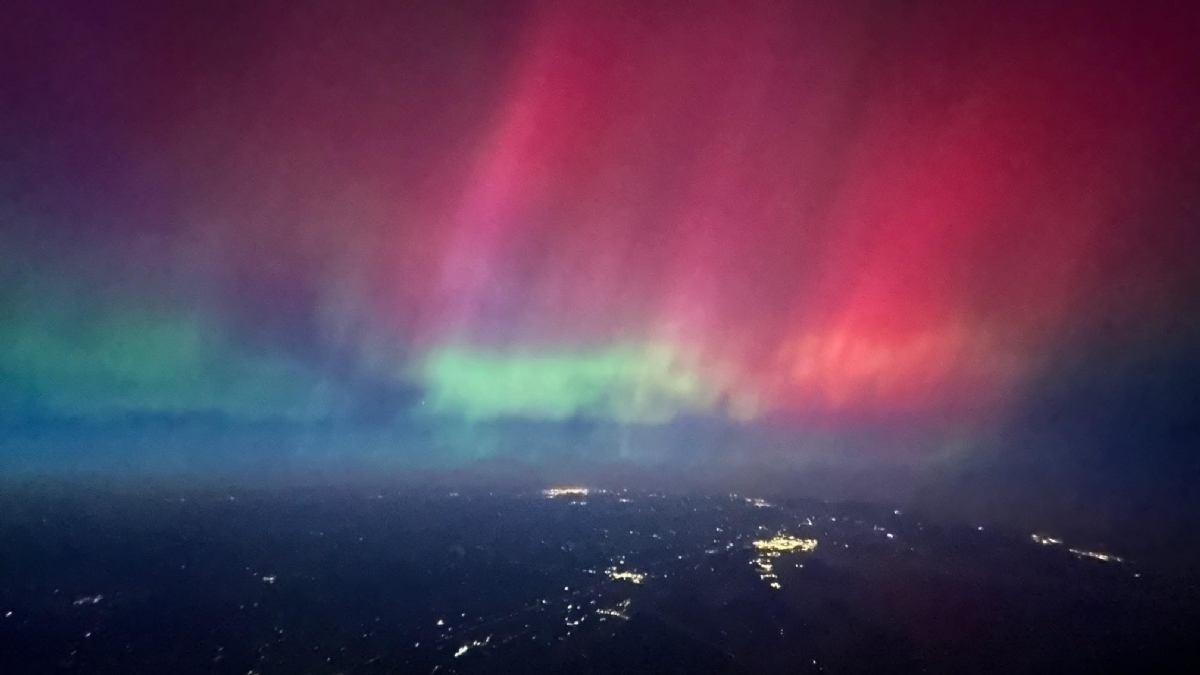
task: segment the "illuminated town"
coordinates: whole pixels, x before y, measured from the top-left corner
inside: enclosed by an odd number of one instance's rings
[[[612,608],[600,608],[596,609],[596,614],[600,616],[601,621],[605,620],[605,617],[611,617],[626,620],[630,619],[628,611],[632,603],[632,599],[626,599]]]
[[[781,534],[769,539],[760,539],[752,542],[754,548],[762,551],[781,552],[788,552],[795,551],[806,552],[814,550],[818,543],[816,539],[803,539],[788,535]]]
[[[1125,561],[1121,557],[1114,555],[1098,552],[1089,551],[1070,547],[1069,552],[1079,557],[1093,559],[1105,562],[1112,562],[1119,563]]]
[[[1107,562],[1119,563],[1124,561],[1122,557],[1111,554],[1086,550],[1077,548],[1068,548],[1069,553],[1081,558],[1087,558]],[[1064,544],[1063,540],[1061,539],[1035,534],[1031,534],[1031,540],[1035,543],[1044,546],[1060,546]]]
[[[549,498],[564,497],[586,497],[590,492],[589,488],[580,486],[566,486],[562,487],[553,487],[542,490],[543,495]]]
[[[492,636],[489,636],[482,640],[475,640],[459,647],[454,654],[454,658],[459,658],[466,654],[471,648],[486,646],[490,641]]]
[[[610,579],[624,581],[639,585],[642,584],[646,577],[644,573],[631,570],[620,570],[616,567],[611,567],[606,570],[606,574]]]
[[[775,571],[775,559],[780,558],[784,553],[799,552],[811,552],[817,548],[817,539],[802,539],[790,535],[780,534],[768,539],[760,539],[752,542],[753,547],[761,553],[751,560],[751,564],[759,575],[760,579],[768,583],[770,587],[777,590],[783,588]]]

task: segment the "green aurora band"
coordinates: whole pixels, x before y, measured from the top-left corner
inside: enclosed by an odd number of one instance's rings
[[[294,360],[282,356],[254,354],[237,347],[201,318],[144,309],[123,309],[81,321],[62,311],[48,311],[0,326],[0,371],[7,396],[21,407],[45,415],[103,421],[141,413],[167,414],[214,413],[245,421],[276,419],[303,421],[332,415],[337,407],[320,377]]]
[[[432,351],[426,360],[422,376],[427,391],[426,406],[432,413],[457,415],[473,421],[509,416],[561,420],[577,416],[603,418],[632,423],[662,423],[684,413],[697,413],[717,409],[727,395],[726,413],[742,419],[753,415],[756,405],[753,396],[743,393],[728,395],[727,379],[718,368],[704,368],[697,357],[671,344],[652,342],[577,350],[511,353],[451,346]]]

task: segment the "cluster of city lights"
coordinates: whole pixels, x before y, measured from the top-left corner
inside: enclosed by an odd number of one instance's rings
[[[474,647],[481,647],[489,643],[490,643],[491,638],[490,634],[485,640],[475,640],[459,647],[454,654],[455,659],[461,657]]]
[[[627,611],[631,605],[631,599],[626,599],[613,608],[600,608],[596,610],[596,613],[602,616],[609,616],[625,620],[629,620],[630,617]]]
[[[590,491],[588,487],[570,486],[555,487],[544,489],[541,493],[548,498],[563,497],[584,497],[588,495]]]
[[[782,589],[774,569],[774,559],[778,558],[787,552],[809,552],[815,549],[817,545],[817,539],[803,539],[788,535],[780,534],[768,539],[761,539],[752,541],[754,548],[761,553],[752,560],[751,564],[759,575],[760,579],[766,582],[774,589]]]
[[[1115,555],[1078,549],[1072,548],[1068,550],[1076,556],[1089,558],[1105,562],[1123,562],[1123,558]]]
[[[1121,557],[1110,554],[1074,548],[1068,548],[1068,551],[1078,557],[1094,559],[1104,562],[1114,562],[1119,563],[1125,561]],[[1035,543],[1045,546],[1058,545],[1063,545],[1063,540],[1047,536],[1032,534],[1030,539]]]
[[[634,584],[642,584],[646,576],[644,573],[634,570],[621,570],[616,567],[609,567],[605,573],[610,579],[628,581]]]
[[[761,539],[753,541],[754,548],[761,551],[790,552],[794,551],[807,552],[814,550],[818,543],[816,539],[803,539],[788,535],[781,534],[768,539]]]

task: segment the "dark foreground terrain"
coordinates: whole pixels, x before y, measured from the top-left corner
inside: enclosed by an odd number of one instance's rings
[[[829,673],[1200,672],[1200,602],[1187,579],[1168,579],[1140,563],[1031,533],[936,527],[897,511],[807,502],[773,503],[739,496],[675,497],[621,491],[559,494],[415,494],[363,489],[155,492],[131,495],[46,492],[5,497],[0,514],[0,648],[6,673],[422,673]]]

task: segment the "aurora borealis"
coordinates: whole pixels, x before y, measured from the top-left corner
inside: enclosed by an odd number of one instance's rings
[[[417,433],[425,464],[450,465],[496,457],[525,442],[481,434],[579,434],[616,425],[636,430],[710,424],[770,434],[770,453],[712,434],[697,462],[774,463],[793,455],[830,460],[850,446],[858,460],[1005,454],[1014,438],[1034,457],[1048,441],[1087,466],[1092,436],[1070,431],[1073,412],[1047,417],[1045,400],[1072,412],[1097,395],[1122,414],[1177,404],[1164,423],[1150,421],[1103,461],[1166,438],[1191,443],[1173,430],[1195,394],[1171,374],[1194,372],[1200,280],[1197,13],[1189,4],[1005,2],[989,9],[958,2],[668,3],[627,1],[430,3],[221,2],[180,4],[16,2],[3,9],[0,45],[0,406],[9,467],[67,426],[74,444],[102,433],[142,438],[145,418],[156,420],[154,444],[169,446],[202,420],[225,437],[285,428],[275,446],[337,435],[409,430],[371,450],[403,462]],[[600,456],[620,435],[598,430],[596,438],[562,454],[543,438],[533,461]],[[645,439],[618,456],[686,458],[699,451],[690,441],[669,452]]]

